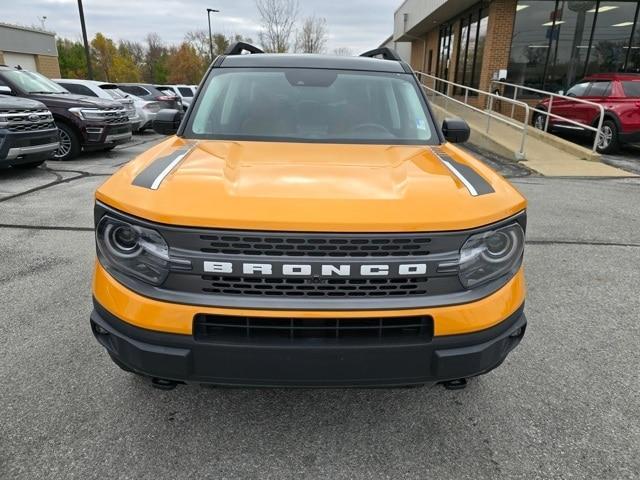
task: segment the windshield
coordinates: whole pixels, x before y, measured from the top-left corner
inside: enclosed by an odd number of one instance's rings
[[[247,140],[342,143],[417,144],[436,143],[438,139],[423,98],[412,75],[407,74],[336,70],[302,69],[237,69],[219,69],[208,81],[185,131],[187,137],[214,139],[243,139]]]
[[[42,75],[38,73],[22,70],[13,70],[9,71],[4,71],[3,74],[9,81],[24,91],[29,94],[36,93],[69,93],[67,90]]]

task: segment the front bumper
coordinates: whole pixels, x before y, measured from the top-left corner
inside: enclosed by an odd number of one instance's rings
[[[353,345],[305,343],[242,344],[196,340],[194,336],[164,333],[143,329],[122,321],[110,313],[96,301],[91,316],[91,327],[96,338],[112,357],[136,372],[147,376],[183,382],[249,386],[304,386],[317,387],[340,386],[392,386],[436,383],[484,374],[500,365],[511,350],[520,343],[526,328],[526,319],[522,306],[506,319],[493,327],[474,333],[436,337],[429,341],[386,344],[377,342]]]
[[[59,146],[58,133],[57,129],[51,129],[47,130],[30,132],[8,132],[0,133],[0,167],[7,167],[11,165],[17,165],[21,163],[28,163],[48,159]]]
[[[123,123],[121,124],[91,124],[86,126],[84,133],[85,137],[83,147],[88,150],[104,147],[106,145],[115,145],[128,142],[132,137],[132,123]]]

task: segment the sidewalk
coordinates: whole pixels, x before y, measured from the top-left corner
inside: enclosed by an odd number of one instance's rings
[[[587,160],[582,158],[594,158],[590,150],[580,146],[539,131],[535,131],[531,125],[528,131],[525,147],[525,153],[526,159],[523,165],[545,176],[576,177],[635,177],[636,175],[603,163],[599,161]],[[520,149],[522,131],[495,119],[491,119],[489,134],[486,133],[487,117],[462,105],[449,101],[444,111],[445,99],[439,96],[431,103],[440,122],[446,116],[459,116],[466,120],[472,131],[470,143],[501,156],[515,160],[516,154]]]

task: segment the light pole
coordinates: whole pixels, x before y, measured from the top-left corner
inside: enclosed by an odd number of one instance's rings
[[[213,42],[212,38],[211,21],[210,14],[213,13],[219,13],[219,10],[215,9],[207,8],[208,22],[209,32],[210,54],[210,59],[212,63],[213,61]]]
[[[78,4],[81,26],[83,38],[86,60],[87,64],[87,72],[89,80],[93,80],[93,74],[90,55],[90,51],[87,36],[84,15],[83,9],[82,0],[78,0]]]

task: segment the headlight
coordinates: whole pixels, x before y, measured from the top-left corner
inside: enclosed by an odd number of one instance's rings
[[[459,274],[461,283],[467,288],[472,288],[496,279],[508,273],[513,272],[520,262],[523,254],[525,238],[524,232],[518,222],[504,227],[471,236],[465,243],[460,251]]]
[[[81,108],[75,107],[68,110],[79,118],[83,120],[104,120],[104,115],[102,111],[98,109],[92,108]]]
[[[160,285],[167,277],[171,261],[167,244],[160,234],[154,230],[125,222],[105,215],[99,223],[96,232],[96,238],[100,261],[107,270],[116,270],[126,275],[134,277],[154,285]]]

